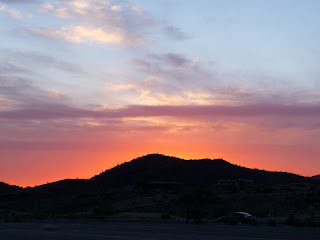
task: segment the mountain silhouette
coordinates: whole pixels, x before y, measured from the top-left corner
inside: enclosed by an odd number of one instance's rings
[[[17,186],[6,184],[8,183],[0,182],[0,195],[3,194],[7,194],[16,193],[22,190],[22,188]]]
[[[21,190],[22,190],[22,188],[17,186],[7,184],[3,182],[0,182],[0,194],[6,194],[15,193]]]
[[[317,176],[313,176],[312,179],[319,180],[320,180],[320,175],[315,175]]]
[[[290,173],[280,172],[273,172],[255,169],[251,169],[234,165],[222,159],[218,159],[212,160],[208,159],[196,160],[184,160],[179,158],[167,156],[159,154],[149,154],[118,166],[104,172],[96,176],[89,180],[95,184],[106,186],[120,186],[155,181],[178,182],[187,185],[211,185],[216,184],[219,179],[245,179],[252,180],[257,184],[273,185],[274,184],[283,184],[308,182],[312,179],[309,178]]]
[[[280,184],[289,189],[291,184],[295,186],[315,186],[319,185],[318,176],[310,178],[290,173],[264,171],[266,170],[250,169],[232,164],[222,159],[187,160],[158,154],[150,154],[119,165],[89,179],[67,179],[34,187],[22,188],[0,182],[0,220],[16,221],[32,219],[40,219],[50,217],[84,218],[99,217],[108,207],[112,206],[116,212],[136,211],[157,212],[165,211],[168,206],[178,213],[181,205],[174,202],[187,190],[200,188],[217,189],[215,186],[219,180],[235,180],[239,179],[252,180],[257,187],[249,201],[246,192],[241,193],[245,197],[240,201],[238,197],[229,202],[232,194],[227,196],[225,204],[221,199],[220,205],[224,208],[231,210],[239,204],[245,209],[256,211],[257,205],[251,205],[256,201],[262,201],[269,210],[275,208],[282,214],[290,212],[296,205],[295,201],[288,202],[293,197],[285,198],[287,192],[276,193],[268,196],[274,185]],[[174,187],[169,194],[166,187],[160,189],[159,186],[172,186],[178,183],[178,188]],[[259,194],[267,194],[268,199],[263,196]],[[304,196],[305,192],[301,190],[303,194],[298,196]],[[297,183],[311,183],[309,184],[295,184]],[[299,199],[307,204],[306,200]],[[282,207],[285,201],[286,208]],[[256,200],[256,196],[261,199]],[[258,186],[263,184],[265,187]]]
[[[320,179],[320,175],[309,178],[295,174],[283,172],[275,172],[248,168],[235,165],[228,162],[222,159],[216,159],[186,160],[175,157],[158,154],[150,154],[145,156],[137,158],[129,162],[124,163],[106,171],[89,179],[67,179],[30,188],[24,189],[25,190],[39,192],[53,192],[58,193],[66,191],[72,192],[90,189],[113,187],[118,187],[155,181],[170,182],[174,182],[186,185],[200,185],[207,186],[216,184],[218,180],[225,179],[235,179],[253,180],[255,184],[271,185],[278,184],[303,183],[312,182]],[[0,193],[11,193],[23,190],[21,187],[15,186],[0,182]]]

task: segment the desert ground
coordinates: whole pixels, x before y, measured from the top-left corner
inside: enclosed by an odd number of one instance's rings
[[[90,223],[38,223],[0,223],[0,232],[1,240],[94,240],[100,240],[104,239],[113,240],[158,240],[162,239],[171,240],[205,240],[209,239],[224,240],[242,240],[257,239],[261,240],[274,239],[305,239],[319,239],[320,228],[298,228],[281,225],[273,227],[269,226],[257,226],[239,225],[233,226],[214,223],[208,223],[200,225],[192,224],[186,225],[181,223],[140,222]]]

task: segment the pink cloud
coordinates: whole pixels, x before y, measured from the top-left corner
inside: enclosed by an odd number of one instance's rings
[[[232,106],[206,106],[197,105],[181,106],[157,106],[133,105],[115,109],[96,110],[83,109],[61,104],[40,104],[34,107],[27,105],[25,109],[1,111],[0,114],[0,118],[11,119],[50,119],[73,118],[114,118],[137,117],[145,117],[164,116],[184,118],[199,118],[204,117],[217,118],[222,116],[227,117],[253,117],[257,116],[292,117],[304,116],[305,117],[320,117],[320,107],[316,105],[291,105],[261,104]]]

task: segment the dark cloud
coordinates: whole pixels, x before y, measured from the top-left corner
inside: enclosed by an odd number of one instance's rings
[[[302,116],[306,118],[311,117],[320,117],[320,106],[308,105],[286,105],[262,104],[235,106],[201,106],[197,105],[191,106],[155,106],[133,105],[117,109],[93,110],[83,109],[61,104],[38,104],[40,105],[27,107],[18,110],[0,111],[0,118],[21,120],[28,119],[40,120],[44,119],[83,118],[114,118],[137,117],[154,117],[161,116],[181,118],[204,118],[213,119],[221,117],[228,117],[232,118],[243,117],[262,117],[266,116],[279,117],[297,117]]]
[[[186,66],[192,64],[193,61],[192,60],[185,57],[181,55],[172,53],[167,53],[169,54],[161,55],[150,55],[151,58],[157,59],[162,62],[166,62],[169,65],[175,67],[181,67]]]
[[[33,84],[33,80],[23,77],[4,75],[0,75],[0,96],[4,97],[10,100],[17,102],[23,106],[36,106],[40,104],[58,102],[67,100],[67,97],[62,94],[58,94],[52,91],[43,89]]]
[[[72,63],[62,60],[46,55],[34,52],[9,52],[8,54],[8,58],[12,59],[13,61],[22,62],[25,64],[32,63],[44,65],[47,67],[52,67],[68,72],[76,73],[77,74],[81,74],[86,73],[84,69],[80,66],[76,64]]]
[[[31,82],[24,78],[11,76],[5,75],[0,75],[0,94],[3,95],[7,96],[11,96],[15,98],[19,98],[20,95],[28,95],[28,93],[34,94],[34,93],[40,91],[34,86],[33,86]]]
[[[192,38],[189,34],[185,33],[178,28],[173,26],[167,26],[169,27],[164,28],[164,32],[169,38],[173,40],[180,41],[190,39]]]
[[[172,85],[172,89],[181,89],[180,93],[176,91],[176,94],[181,94],[181,90],[189,90],[196,91],[206,89],[213,86],[213,85],[218,86],[218,81],[217,74],[207,67],[206,63],[201,62],[195,58],[190,58],[180,54],[172,53],[168,53],[166,54],[149,54],[142,58],[133,59],[133,63],[137,71],[147,75],[146,78],[150,77],[157,80],[160,84],[168,85]]]
[[[168,70],[169,72],[170,68],[182,67],[186,67],[190,66],[193,62],[193,60],[186,57],[182,55],[173,53],[169,53],[165,54],[149,54],[144,57],[145,58],[134,59],[133,61],[137,66],[141,67],[140,70],[149,73],[153,73],[162,72]]]

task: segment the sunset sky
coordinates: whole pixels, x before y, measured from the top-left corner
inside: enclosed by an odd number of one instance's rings
[[[89,178],[118,164],[149,153],[160,153],[188,159],[211,158],[222,158],[232,163],[247,167],[278,171],[286,171],[309,176],[320,174],[320,6],[320,0],[310,0],[142,0],[0,0],[0,181],[23,186],[32,186],[68,178]]]

